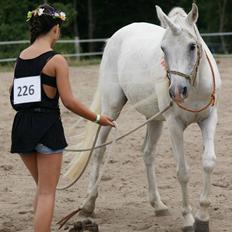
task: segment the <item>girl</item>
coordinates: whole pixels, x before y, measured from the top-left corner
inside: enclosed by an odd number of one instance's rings
[[[31,45],[20,53],[15,66],[14,77],[14,81],[11,90],[11,102],[12,106],[17,112],[13,122],[11,152],[19,154],[32,176],[36,184],[37,188],[34,203],[34,232],[50,232],[55,200],[55,192],[60,173],[62,158],[62,152],[67,145],[60,117],[60,112],[58,102],[59,96],[65,107],[77,114],[87,119],[105,126],[114,126],[111,118],[103,115],[97,115],[91,111],[73,96],[69,81],[68,64],[62,55],[58,54],[52,49],[55,43],[59,39],[60,33],[60,27],[65,18],[65,14],[46,4],[33,11],[28,13],[28,19],[30,27]]]

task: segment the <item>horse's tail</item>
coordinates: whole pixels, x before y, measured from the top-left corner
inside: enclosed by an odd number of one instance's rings
[[[72,160],[68,169],[63,175],[72,181],[73,181],[79,177],[82,173],[89,159],[90,152],[89,151],[85,151],[75,155],[77,156]],[[93,140],[98,128],[98,125],[92,122],[88,121],[86,126],[85,129],[85,138],[82,144],[83,148],[88,148],[92,146]],[[96,92],[92,103],[90,107],[90,109],[100,115],[101,109],[100,92],[99,87],[98,87]]]

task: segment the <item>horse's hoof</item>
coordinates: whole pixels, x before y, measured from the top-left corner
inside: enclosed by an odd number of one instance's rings
[[[84,226],[83,227],[84,231],[87,230],[85,231],[95,232],[99,232],[98,225],[96,223],[89,220],[84,220],[86,221],[83,221]]]
[[[99,230],[98,225],[94,222],[93,222],[91,227],[90,227],[89,231],[94,232],[99,232]]]
[[[162,209],[158,210],[155,210],[155,215],[158,217],[166,216],[169,215],[169,210],[167,209]]]
[[[93,232],[99,232],[99,229],[97,224],[88,219],[86,219],[82,221],[78,221],[74,223],[73,228],[68,231],[70,232],[82,232],[86,231]]]
[[[202,221],[196,218],[195,221],[195,232],[209,232],[209,221]]]
[[[89,219],[85,219],[85,221],[84,219],[82,223],[86,225],[92,224],[92,221]]]
[[[81,221],[77,221],[79,222],[74,223],[74,229],[73,227],[74,231],[79,232],[79,231],[83,231],[83,226]]]
[[[184,232],[195,232],[194,227],[192,226],[188,226],[186,227],[185,227],[181,230]]]

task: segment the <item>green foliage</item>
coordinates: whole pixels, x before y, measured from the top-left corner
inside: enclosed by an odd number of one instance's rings
[[[158,24],[160,23],[156,16],[155,5],[159,5],[167,15],[171,9],[176,6],[180,6],[188,13],[191,9],[193,1],[198,5],[199,11],[199,19],[197,23],[200,33],[209,32],[219,32],[220,17],[221,13],[219,9],[219,4],[225,0],[218,0],[214,1],[208,0],[138,0],[119,0],[115,1],[109,0],[98,0],[96,1],[92,0],[94,12],[93,11],[95,24],[94,31],[94,37],[96,38],[109,37],[120,28],[128,24],[135,22],[146,22]],[[78,13],[79,31],[82,38],[88,38],[88,5],[86,0],[78,0]],[[232,31],[232,16],[231,12],[232,6],[232,1],[227,0],[227,5],[225,13],[225,23],[223,31]],[[213,50],[217,52],[223,52],[222,50],[220,38],[216,37],[206,39],[210,44]],[[228,48],[232,51],[232,40],[231,36],[225,38],[226,43]],[[100,50],[103,47],[99,46]]]
[[[26,21],[28,11],[36,9],[40,4],[44,3],[41,1],[19,0],[0,0],[0,41],[29,40],[28,23]],[[49,4],[51,4],[58,9],[65,12],[67,16],[67,20],[63,23],[62,28],[62,33],[61,38],[66,39],[73,39],[73,27],[74,17],[76,17],[76,11],[70,1],[55,1],[49,1]],[[17,57],[21,50],[23,50],[29,44],[21,44],[19,45],[0,45],[0,59],[5,58],[10,58]],[[74,53],[74,44],[57,44],[56,48],[58,52],[65,53]]]
[[[5,0],[1,0],[0,3],[1,7],[0,8],[0,40],[3,41],[25,39],[27,38],[27,26],[25,22],[27,10],[28,8],[28,3],[29,1],[24,0],[20,0],[20,4],[18,4],[18,1]]]
[[[125,0],[92,0],[93,12],[93,38],[104,38],[109,37],[120,28],[131,23],[141,21],[152,23],[159,24],[155,10],[155,5],[160,5],[166,14],[175,6],[183,7],[188,13],[191,8],[192,0]],[[26,21],[27,12],[34,9],[44,2],[40,0],[0,0],[0,41],[23,40],[29,39],[28,24]],[[89,27],[88,14],[88,0],[62,0],[58,1],[53,0],[49,0],[48,3],[65,12],[67,16],[67,18],[62,27],[62,35],[61,39],[74,39],[74,21],[77,17],[78,30],[80,38],[84,39],[88,38]],[[199,8],[199,19],[197,23],[200,32],[215,32],[219,31],[220,19],[220,4],[225,0],[218,0],[214,1],[208,0],[195,0]],[[24,49],[28,44],[22,45],[0,45],[0,58],[16,57],[22,49]],[[232,6],[232,1],[227,0],[227,5],[225,10],[224,25],[223,31],[232,31],[232,16],[231,12]],[[73,44],[57,44],[55,49],[62,53],[74,53],[75,49]],[[221,45],[221,38],[207,38],[206,41],[211,44],[213,49],[219,49]],[[225,40],[228,50],[232,51],[231,43],[232,45],[231,37],[226,37]],[[104,44],[96,42],[95,47],[98,51],[103,49]],[[88,44],[81,44],[81,51],[88,52]],[[76,10],[74,7],[74,1],[77,3]]]
[[[71,1],[67,1],[70,3],[67,3],[65,4],[60,2],[55,1],[52,5],[57,9],[61,10],[61,11],[65,12],[67,17],[65,22],[63,23],[62,28],[62,35],[64,35],[63,37],[69,38],[73,38],[73,34],[74,18],[76,17],[77,13],[77,12],[73,7],[72,3],[69,2]],[[50,2],[52,2],[51,0]],[[62,2],[64,2],[63,0]]]

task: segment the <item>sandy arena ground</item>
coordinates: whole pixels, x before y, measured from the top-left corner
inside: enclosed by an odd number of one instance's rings
[[[169,207],[170,215],[163,217],[155,217],[154,211],[148,201],[147,183],[144,165],[141,153],[141,147],[145,132],[145,128],[121,141],[114,150],[100,186],[100,193],[97,201],[94,220],[98,223],[101,232],[133,232],[137,231],[152,232],[180,232],[182,223],[181,208],[181,199],[180,188],[176,178],[174,158],[173,159],[166,126],[165,126],[157,149],[156,160],[156,170],[160,192],[163,200]],[[8,90],[13,73],[0,73],[0,99],[1,103],[0,120],[0,232],[29,232],[33,231],[32,226],[32,204],[34,189],[34,183],[17,155],[9,154],[11,128],[14,112],[10,107]],[[219,120],[215,142],[217,157],[217,165],[212,177],[212,189],[211,198],[212,204],[210,208],[211,222],[211,232],[232,232],[232,179],[231,175],[232,163],[231,149],[232,133],[232,109],[231,105],[232,89],[232,59],[225,58],[218,60],[223,82],[221,101],[219,112]],[[195,213],[199,203],[199,197],[202,187],[202,167],[201,163],[202,145],[201,134],[197,125],[191,125],[185,133],[185,144],[186,154],[191,170],[191,179],[189,185],[190,198]],[[81,204],[85,197],[90,167],[89,167],[80,181],[74,186],[68,190],[57,192],[56,208],[54,218],[53,231],[59,231],[55,223],[68,213],[76,208]],[[87,66],[76,68],[70,68],[70,72],[72,87],[77,97],[87,104],[91,102],[96,86],[98,75],[98,66]],[[74,124],[80,118],[62,107],[62,116],[68,142],[72,144],[80,142],[82,138],[72,137],[70,135],[80,135],[84,124],[76,125]],[[121,134],[143,122],[144,118],[128,104],[123,110],[118,121]],[[64,167],[74,154],[64,157]],[[78,220],[76,215],[71,222]]]

